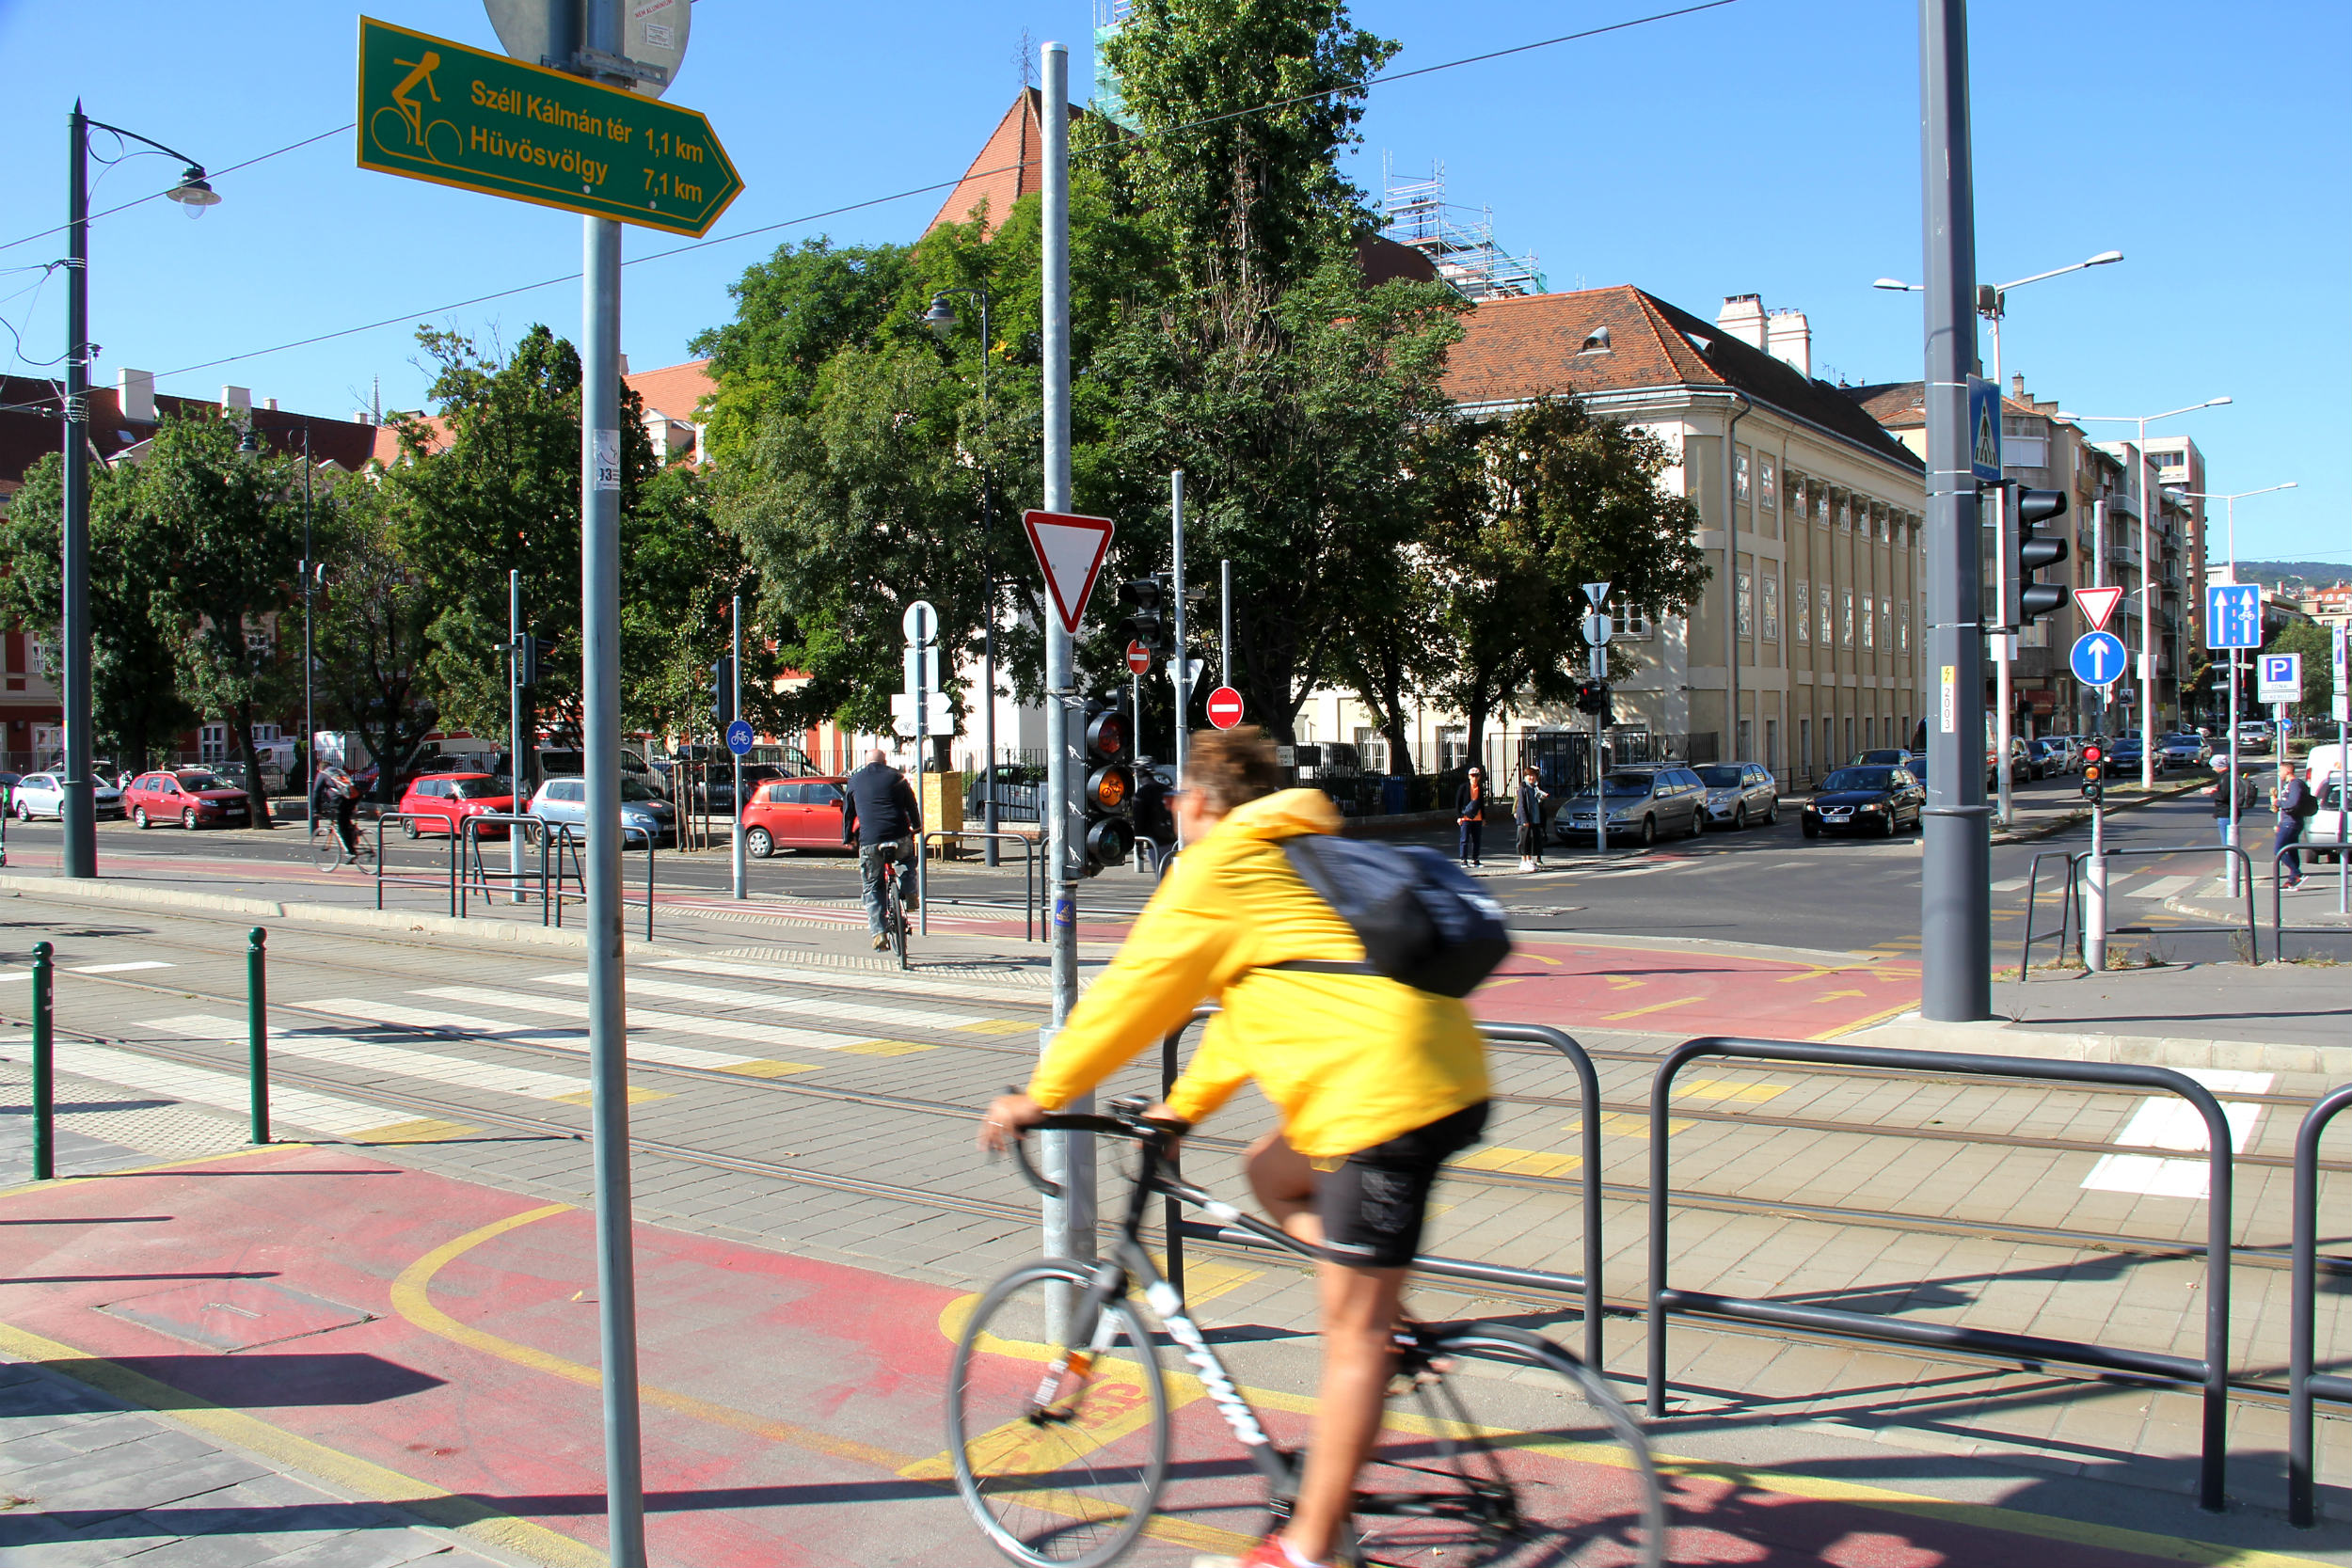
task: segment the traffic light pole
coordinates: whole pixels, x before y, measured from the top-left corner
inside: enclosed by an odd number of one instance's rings
[[[1187,634],[1186,585],[1184,568],[1184,472],[1179,468],[1170,473],[1172,550],[1174,660],[1170,672],[1175,702],[1172,756],[1178,787],[1182,789],[1189,749],[1188,722],[1191,678]]]
[[[509,643],[511,767],[513,799],[508,809],[516,816],[526,809],[525,692],[532,650],[526,643],[522,618],[519,570],[510,569],[510,640]],[[507,834],[509,846],[510,903],[523,903],[524,834],[511,825]]]
[[[1071,440],[1071,309],[1069,266],[1068,51],[1051,40],[1042,45],[1042,204],[1041,267],[1043,510],[1060,514],[1073,511]],[[1048,907],[1052,1022],[1041,1037],[1041,1047],[1066,1022],[1077,1001],[1076,895],[1085,830],[1080,790],[1085,778],[1082,728],[1075,724],[1074,638],[1051,612],[1046,618],[1047,832],[1050,893]],[[1043,1237],[1047,1255],[1087,1261],[1095,1257],[1095,1153],[1091,1133],[1053,1132],[1040,1134],[1045,1175],[1060,1186],[1062,1196],[1043,1198]],[[1049,1298],[1048,1338],[1065,1334],[1074,1299],[1059,1294]],[[1075,1115],[1091,1112],[1090,1095],[1063,1107]]]
[[[1965,0],[1921,0],[1922,132],[1926,280],[1925,395],[1927,404],[1929,665],[1936,673],[1936,718],[1929,726],[1930,804],[1925,814],[1922,889],[1923,1017],[1934,1022],[1976,1021],[1991,1017],[1989,842],[1979,758],[1984,736],[1979,522],[1968,425],[1968,377],[1976,369],[1973,203]]]
[[[742,756],[729,744],[733,771],[731,800],[733,809],[731,857],[731,888],[734,900],[747,900],[747,869],[744,818]],[[742,638],[740,595],[731,598],[732,656],[730,672],[734,690],[729,705],[731,721],[741,717],[741,690]]]

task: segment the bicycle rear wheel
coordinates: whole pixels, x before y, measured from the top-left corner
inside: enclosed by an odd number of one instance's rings
[[[1358,1525],[1366,1560],[1427,1568],[1485,1564],[1519,1568],[1599,1564],[1657,1568],[1663,1560],[1666,1521],[1662,1492],[1644,1434],[1628,1409],[1597,1373],[1543,1337],[1504,1324],[1472,1323],[1431,1328],[1422,1335],[1423,1359],[1408,1392],[1391,1396],[1387,1432],[1362,1476]],[[1557,1380],[1502,1375],[1529,1369],[1557,1373]],[[1428,1357],[1453,1365],[1443,1371],[1429,1370]]]
[[[907,947],[909,928],[908,916],[894,876],[887,896],[885,911],[892,951],[901,971],[909,969]]]
[[[958,1345],[951,1372],[947,1415],[948,1439],[960,1494],[976,1522],[1003,1554],[1036,1568],[1103,1568],[1124,1553],[1148,1523],[1166,1478],[1170,1441],[1168,1393],[1148,1330],[1129,1301],[1114,1300],[1070,1347],[1047,1341],[1049,1294],[1062,1291],[1073,1305],[1083,1299],[1090,1275],[1075,1264],[1048,1260],[1023,1267],[998,1281],[976,1307]]]

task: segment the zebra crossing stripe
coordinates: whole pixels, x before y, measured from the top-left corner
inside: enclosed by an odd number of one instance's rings
[[[724,1019],[709,1019],[658,1009],[633,1007],[628,1012],[631,1028],[659,1029],[764,1046],[783,1046],[812,1050],[857,1053],[860,1047],[879,1045],[906,1046],[913,1042],[877,1042],[856,1035]],[[583,1021],[589,1016],[586,999],[535,997],[471,987],[448,987],[421,990],[415,994],[444,1000],[511,1008]],[[905,1053],[896,1049],[882,1053]],[[917,1045],[918,1051],[935,1048]]]
[[[661,959],[650,968],[721,977],[750,979],[825,990],[856,990],[882,991],[899,997],[917,995],[953,997],[999,1005],[1010,1002],[1044,1006],[1048,999],[1042,992],[1029,993],[1020,987],[967,985],[907,975],[899,972],[886,973],[812,968],[794,964],[697,958]]]
[[[2201,1151],[2196,1158],[2165,1158],[2150,1154],[2122,1153],[2100,1156],[2080,1184],[2081,1189],[2201,1200],[2209,1196],[2210,1165],[2202,1153],[2208,1143],[2207,1126],[2196,1107],[2178,1096],[2165,1094],[2147,1097],[2112,1141],[2118,1146]],[[2267,1093],[2274,1080],[2273,1074],[2234,1069],[2182,1069],[2183,1072],[2217,1095]],[[2242,1152],[2252,1138],[2264,1109],[2261,1103],[2232,1100],[2221,1103],[2233,1152]]]
[[[980,1029],[1000,1022],[975,1014],[918,1012],[904,1006],[794,996],[708,987],[641,975],[630,977],[626,988],[631,996],[643,995],[707,1006],[787,1013],[801,1018],[820,1012],[825,1019],[875,1023],[889,1027],[915,1025],[958,1029]],[[567,971],[541,977],[541,984],[586,987],[590,977],[580,971]]]
[[[271,1053],[465,1088],[492,1090],[523,1098],[587,1104],[592,1097],[584,1079],[533,1069],[482,1063],[398,1045],[343,1036],[271,1030]],[[239,1018],[194,1014],[145,1022],[143,1028],[183,1037],[234,1042],[244,1035],[245,1023]],[[631,1102],[668,1097],[662,1091],[630,1088]]]
[[[67,1071],[167,1098],[232,1112],[242,1117],[249,1108],[248,1087],[245,1076],[167,1062],[104,1047],[72,1044],[59,1051],[59,1067]],[[311,1091],[276,1086],[269,1097],[275,1120],[358,1143],[431,1142],[469,1134],[476,1129],[458,1123],[424,1118],[386,1122],[386,1109]]]
[[[302,1003],[307,1009],[424,1029],[452,1030],[494,1043],[511,1040],[584,1053],[587,1047],[584,1028],[518,1026],[513,1022],[471,1014],[417,1007],[370,999],[332,998]],[[771,1078],[817,1069],[807,1065],[641,1039],[630,1039],[628,1053],[631,1060],[733,1073],[749,1077]]]

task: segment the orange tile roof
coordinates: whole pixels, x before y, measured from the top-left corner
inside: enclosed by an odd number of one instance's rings
[[[675,421],[699,422],[697,412],[703,401],[715,394],[715,383],[708,372],[709,360],[705,357],[626,376],[625,381],[638,392],[647,412],[660,412]]]
[[[969,222],[982,207],[989,224],[1000,222],[1021,197],[1042,190],[1041,132],[1043,105],[1041,90],[1033,87],[1025,89],[1005,115],[926,229],[927,233],[944,224]],[[1087,112],[1073,103],[1068,111],[1073,122]]]

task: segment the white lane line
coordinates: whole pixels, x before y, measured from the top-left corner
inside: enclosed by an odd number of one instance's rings
[[[370,999],[331,999],[303,1002],[303,1007],[356,1018],[422,1028],[453,1030],[495,1043],[512,1039],[584,1053],[588,1048],[586,1029],[520,1026],[509,1022],[471,1014],[415,1007]],[[723,1071],[771,1065],[762,1058],[632,1038],[628,1053],[632,1060]]]
[[[2209,1168],[2205,1159],[2171,1159],[2143,1154],[2103,1154],[2081,1183],[2082,1189],[2204,1200],[2209,1195]],[[2156,1095],[2145,1099],[2112,1141],[2124,1148],[2204,1150],[2208,1145],[2204,1118],[2189,1102],[2173,1095]],[[2230,1069],[2179,1069],[2217,1095],[2267,1093],[2275,1078],[2274,1074]],[[2251,1140],[2265,1106],[2226,1099],[2221,1105],[2230,1132],[2233,1153],[2242,1151]]]
[[[139,960],[81,966],[72,969],[70,973],[84,974],[103,974],[134,972],[176,967],[172,962],[158,960]]]
[[[1990,883],[1988,891],[1994,894],[2006,894],[2024,891],[2027,885],[2027,879],[2024,877],[2015,877]]]
[[[2160,900],[2171,897],[2184,891],[2200,879],[2193,876],[2169,876],[2154,878],[2125,892],[2124,896]]]
[[[58,1066],[64,1070],[156,1095],[246,1115],[251,1103],[246,1077],[167,1062],[107,1048],[74,1043],[60,1049]],[[337,1136],[357,1136],[389,1132],[415,1120],[386,1109],[309,1091],[274,1085],[269,1099],[274,1120]]]
[[[707,987],[638,975],[627,981],[627,993],[722,1006],[785,1012],[800,1017],[875,1023],[888,1028],[917,1024],[944,1028],[961,1028],[993,1021],[979,1014],[916,1012],[905,1007],[798,996],[784,997],[743,990]],[[540,983],[585,987],[590,977],[577,970],[543,976]]]
[[[494,1090],[531,1099],[579,1101],[587,1096],[586,1079],[522,1068],[497,1066],[351,1037],[272,1029],[269,1043],[272,1053],[462,1087]],[[246,1024],[241,1019],[217,1015],[194,1014],[146,1022],[142,1027],[183,1037],[234,1042],[244,1039]]]
[[[628,1012],[631,1027],[663,1029],[765,1047],[789,1046],[801,1049],[833,1051],[866,1044],[872,1037],[723,1020],[712,1020],[656,1009],[631,1007]],[[584,1022],[590,1014],[586,999],[532,997],[468,986],[424,989],[414,994],[444,1000],[541,1013]]]

